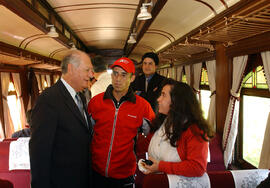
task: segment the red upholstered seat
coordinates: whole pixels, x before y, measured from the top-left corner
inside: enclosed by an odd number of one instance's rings
[[[19,139],[17,138],[5,138],[4,141],[13,141]]]
[[[210,180],[211,188],[234,188],[235,186],[233,177],[230,171],[211,171],[207,173]]]
[[[0,188],[13,188],[13,184],[9,181],[1,179],[0,180]]]
[[[143,180],[143,186],[141,187],[146,188],[169,188],[169,184],[168,179],[166,174],[150,174],[146,176],[145,176]]]
[[[0,142],[0,172],[4,172],[8,171],[9,167],[9,149],[10,141],[2,141],[4,142]]]
[[[17,139],[7,139],[1,142],[0,143],[0,179],[8,181],[4,181],[5,185],[8,186],[11,182],[12,187],[17,188],[30,188],[30,170],[15,170],[9,171],[9,146],[11,141],[15,140]],[[2,188],[1,183],[0,184],[0,188]],[[10,186],[9,187],[6,188],[9,188]]]

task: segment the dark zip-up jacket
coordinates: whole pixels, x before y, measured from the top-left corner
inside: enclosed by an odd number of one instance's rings
[[[131,84],[132,89],[139,95],[148,101],[151,105],[154,111],[157,112],[157,98],[159,97],[162,87],[161,89],[161,84],[165,77],[160,75],[157,73],[155,73],[148,83],[147,91],[146,93],[145,84],[145,79],[146,79],[144,74],[136,77],[136,79]]]

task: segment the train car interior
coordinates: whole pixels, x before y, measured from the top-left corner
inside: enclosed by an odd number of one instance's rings
[[[60,60],[71,50],[81,50],[85,52],[91,57],[102,55],[110,65],[119,57],[127,57],[133,60],[136,68],[136,75],[141,73],[141,56],[147,52],[154,52],[158,54],[160,60],[157,71],[160,75],[186,83],[191,86],[198,97],[204,112],[204,116],[215,131],[215,136],[209,143],[210,160],[207,165],[208,187],[246,187],[252,183],[251,187],[255,187],[268,176],[270,165],[269,135],[270,121],[270,5],[269,0],[131,0],[125,1],[101,0],[0,0],[0,133],[0,187],[30,188],[30,175],[28,150],[23,150],[19,157],[11,155],[10,144],[16,142],[18,148],[28,147],[28,141],[11,138],[14,132],[27,127],[26,112],[33,107],[38,96],[47,88],[53,85],[61,76]],[[144,175],[137,169],[136,174],[136,187],[165,187],[161,185],[154,185],[155,177],[143,180]],[[139,144],[145,140],[144,136],[139,136],[136,151],[138,158],[145,158],[145,151],[141,150]],[[166,177],[164,177],[165,185],[169,187]]]

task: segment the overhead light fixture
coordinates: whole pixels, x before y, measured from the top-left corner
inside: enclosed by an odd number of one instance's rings
[[[56,26],[52,25],[46,23],[46,28],[50,28],[50,31],[46,34],[49,36],[53,38],[57,38],[59,35],[56,31],[55,27]]]
[[[151,12],[150,14],[147,10],[147,6],[153,6],[152,0],[150,3],[143,3],[141,8],[139,9],[141,10],[137,17],[137,20],[147,20],[152,18]]]
[[[133,37],[136,36],[136,33],[131,33],[131,34],[128,41],[127,42],[127,43],[132,44],[136,43],[136,39]]]
[[[77,49],[74,43],[72,42],[70,43],[71,47],[70,50],[77,50]]]

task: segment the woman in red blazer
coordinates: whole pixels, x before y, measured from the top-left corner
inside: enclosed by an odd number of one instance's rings
[[[150,157],[149,158],[153,163],[152,165],[148,165],[142,161],[141,164],[144,173],[147,174],[158,172],[162,172],[169,174],[178,175],[188,177],[201,177],[206,171],[208,151],[208,139],[213,137],[213,133],[203,117],[201,108],[195,94],[190,86],[184,83],[178,82],[172,79],[169,79],[164,81],[161,94],[157,100],[158,104],[158,114],[151,128],[151,133],[148,137],[149,144],[148,151]]]

